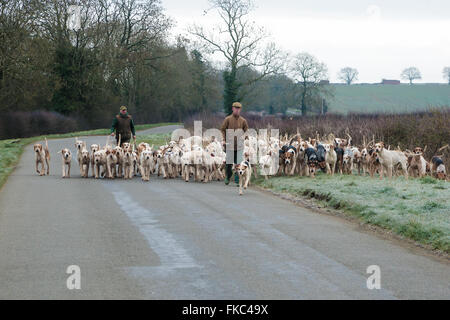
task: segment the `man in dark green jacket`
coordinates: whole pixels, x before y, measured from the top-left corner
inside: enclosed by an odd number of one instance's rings
[[[111,136],[116,136],[116,141],[118,145],[119,139],[119,135],[120,133],[121,145],[126,142],[130,142],[131,134],[135,140],[136,139],[136,135],[135,131],[134,124],[132,117],[127,113],[127,107],[121,105],[120,112],[113,120],[111,128]]]

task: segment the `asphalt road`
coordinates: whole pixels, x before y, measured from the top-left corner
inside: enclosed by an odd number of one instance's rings
[[[333,216],[320,214],[267,194],[251,189],[239,198],[237,187],[216,182],[206,184],[153,178],[146,184],[136,177],[133,181],[81,179],[75,164],[71,179],[61,179],[61,160],[56,151],[69,146],[74,152],[74,139],[49,140],[52,157],[51,176],[40,177],[35,174],[32,146],[27,147],[18,166],[0,193],[0,299],[7,299],[302,299],[450,299],[450,267],[448,262],[425,254],[418,250],[364,231],[358,225]],[[379,265],[381,272],[381,289],[367,290],[367,267],[371,265]],[[66,283],[69,276],[66,272],[69,265],[78,265],[81,271],[81,289],[68,290]],[[105,137],[88,137],[87,142],[105,143]],[[147,133],[167,131],[175,127],[148,129]]]

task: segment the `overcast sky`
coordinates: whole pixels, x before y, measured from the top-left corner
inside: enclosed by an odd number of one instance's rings
[[[256,8],[251,17],[269,32],[276,43],[283,49],[293,54],[305,51],[314,55],[328,66],[330,81],[337,81],[336,73],[343,67],[350,66],[359,69],[359,82],[380,82],[382,78],[391,79],[400,79],[400,74],[403,69],[410,66],[417,66],[422,74],[422,82],[444,82],[442,72],[443,66],[450,66],[450,0],[444,0],[281,0],[256,0]],[[172,34],[186,34],[186,27],[194,22],[206,26],[216,23],[213,14],[203,15],[203,11],[211,6],[207,0],[161,0],[166,12],[177,23]]]

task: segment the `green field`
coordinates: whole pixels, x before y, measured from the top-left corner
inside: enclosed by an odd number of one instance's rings
[[[450,107],[450,85],[446,84],[415,84],[411,85],[407,84],[393,85],[369,84],[342,85],[332,84],[335,95],[334,99],[329,101],[329,112],[339,113],[358,112],[366,112],[370,113],[377,112],[400,113],[410,112],[424,110],[430,107]]]

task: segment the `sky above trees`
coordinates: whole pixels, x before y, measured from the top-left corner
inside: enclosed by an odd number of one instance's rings
[[[257,9],[251,15],[258,24],[264,26],[278,45],[294,55],[303,51],[309,52],[328,65],[331,82],[338,82],[337,73],[342,68],[348,66],[358,69],[360,79],[356,82],[380,82],[382,78],[399,79],[403,69],[410,66],[416,66],[422,73],[422,79],[416,82],[445,82],[442,73],[443,67],[450,65],[450,20],[448,14],[450,10],[450,0],[398,0],[394,1],[382,0],[322,0],[318,1],[298,0],[256,0]],[[210,7],[208,0],[181,1],[177,0],[161,0],[167,14],[175,20],[176,26],[172,31],[173,37],[177,34],[187,35],[186,27],[195,22],[206,26],[212,25],[217,21],[213,11],[204,16],[204,11]]]

